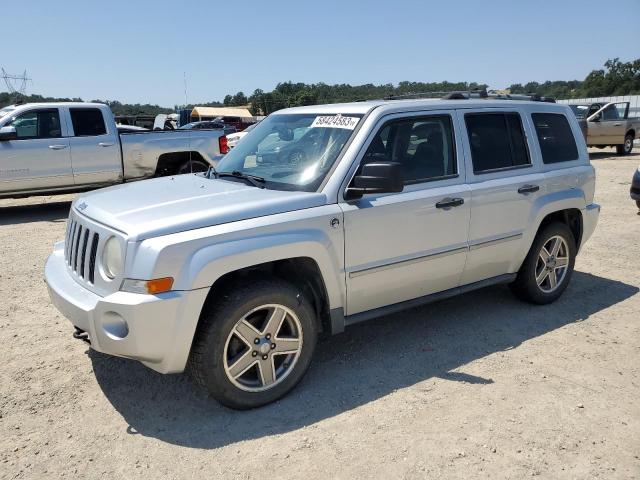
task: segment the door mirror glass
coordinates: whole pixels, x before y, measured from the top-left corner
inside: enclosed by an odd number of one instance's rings
[[[347,190],[348,197],[355,198],[370,193],[391,193],[402,192],[404,186],[402,164],[395,162],[375,162],[363,165],[360,173],[354,177],[350,187]]]
[[[11,126],[6,126],[1,128],[0,129],[0,141],[5,141],[14,140],[18,138],[17,133],[15,127]]]

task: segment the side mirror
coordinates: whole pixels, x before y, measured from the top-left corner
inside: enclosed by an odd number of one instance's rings
[[[365,194],[372,193],[393,193],[402,192],[404,187],[403,176],[403,169],[401,164],[396,162],[376,162],[363,165],[360,174],[355,176],[351,184],[346,191],[347,197],[351,199],[360,197]]]
[[[0,141],[5,141],[14,140],[18,139],[17,134],[15,127],[11,126],[0,127]]]
[[[589,121],[594,122],[599,122],[601,119],[601,114],[599,113],[597,114],[596,114],[590,118],[589,117]]]

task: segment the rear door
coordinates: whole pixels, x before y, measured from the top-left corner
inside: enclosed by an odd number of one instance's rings
[[[469,229],[469,250],[461,284],[469,284],[515,271],[518,267],[517,263],[524,244],[524,234],[529,224],[534,202],[542,193],[544,177],[537,163],[532,162],[533,153],[527,118],[517,107],[498,109],[458,110],[458,122],[467,134],[462,136],[467,160],[467,181],[471,190],[471,219]]]
[[[340,202],[344,215],[346,280],[347,284],[347,314],[351,315],[453,288],[458,285],[466,258],[470,195],[464,180],[463,156],[458,138],[455,134],[453,112],[447,111],[419,112],[390,115],[382,119],[367,141],[367,147],[359,159],[359,164],[378,161],[395,161],[403,164],[405,186],[403,192],[387,194],[366,194],[360,199]]]
[[[71,153],[74,180],[76,185],[93,185],[118,182],[122,177],[122,171],[121,154],[118,134],[115,128],[115,123],[104,118],[104,113],[111,113],[96,107],[71,107],[66,110],[72,132],[70,139]]]
[[[9,141],[0,141],[0,192],[29,191],[60,188],[74,185],[70,158],[69,139],[65,137],[65,129],[61,122],[61,116],[58,108],[36,108],[18,114],[8,123],[3,126],[13,126],[16,130],[18,139]]]

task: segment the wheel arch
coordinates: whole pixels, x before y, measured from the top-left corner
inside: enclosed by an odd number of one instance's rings
[[[178,152],[169,152],[161,154],[158,158],[155,172],[155,176],[163,176],[172,175],[176,173],[180,165],[189,160],[202,162],[207,164],[211,163],[197,151],[180,151]]]

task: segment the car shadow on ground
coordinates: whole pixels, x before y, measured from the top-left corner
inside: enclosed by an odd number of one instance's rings
[[[634,151],[629,154],[622,156],[618,156],[615,150],[594,151],[590,151],[589,154],[590,160],[608,159],[617,158],[624,160],[634,160],[632,159],[640,160],[640,152],[636,151],[634,147]]]
[[[14,206],[0,207],[0,226],[5,225],[11,225],[45,221],[50,222],[65,221],[68,216],[71,203],[70,201],[61,201],[59,202],[42,203]]]
[[[484,385],[493,383],[493,379],[479,377],[456,370],[470,362],[493,353],[511,349],[530,339],[540,336],[571,323],[585,320],[595,313],[633,296],[640,289],[626,283],[575,271],[571,286],[554,305],[534,306],[517,301],[505,286],[488,288],[436,303],[353,326],[343,334],[328,339],[319,344],[313,364],[303,381],[286,398],[257,410],[238,412],[223,407],[193,386],[186,375],[161,375],[133,361],[108,356],[88,350],[98,383],[108,399],[129,425],[127,431],[183,446],[211,449],[242,441],[295,430],[379,399],[397,390],[436,377],[459,382]]]

